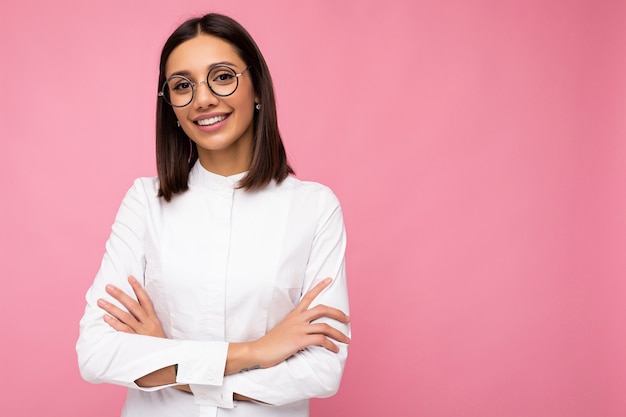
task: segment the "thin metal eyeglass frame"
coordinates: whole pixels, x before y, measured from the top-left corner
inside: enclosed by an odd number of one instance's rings
[[[195,97],[196,87],[202,84],[206,84],[209,89],[211,93],[219,97],[227,97],[235,93],[238,87],[239,77],[243,75],[251,66],[246,67],[241,73],[237,73],[234,69],[229,66],[225,65],[219,65],[212,68],[207,74],[206,80],[199,82],[200,83],[195,83],[188,78],[184,76],[180,75],[176,75],[172,76],[165,81],[161,89],[158,94],[158,96],[164,99],[167,103],[173,107],[178,108],[182,108],[188,106],[192,102]],[[192,89],[192,93],[189,102],[184,105],[180,106],[175,105],[171,103],[166,99],[164,91],[168,86],[168,82],[174,77],[182,78],[188,81],[191,85]],[[232,92],[228,94],[220,94],[214,91],[209,82],[209,76],[212,71],[218,68],[226,68],[230,70],[234,73],[236,81],[236,85]]]

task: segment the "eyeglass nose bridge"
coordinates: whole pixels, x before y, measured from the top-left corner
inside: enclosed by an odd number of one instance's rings
[[[192,88],[192,94],[189,102],[184,106],[186,106],[192,103],[196,97],[197,89],[201,84],[205,84],[207,86],[209,93],[213,96],[218,98],[222,98],[227,97],[233,94],[237,90],[239,81],[238,78],[243,74],[234,74],[236,81],[235,85],[231,92],[227,94],[221,94],[214,90],[208,80],[201,81],[197,83],[191,82]]]
[[[206,85],[210,94],[217,97],[222,97],[218,94],[212,89],[207,78],[207,80],[201,81],[197,83],[195,83],[191,82],[192,88],[192,93],[191,98],[188,104],[190,104],[196,97],[197,88],[202,84]]]
[[[207,79],[196,83],[192,81],[185,77],[182,77],[191,84],[192,92],[190,100],[184,105],[176,106],[169,102],[164,92],[160,91],[158,94],[158,96],[165,99],[168,103],[174,107],[184,107],[192,103],[196,96],[196,87],[202,84],[206,84],[210,93],[214,96],[219,98],[226,97],[231,95],[237,90],[239,82],[239,78],[252,66],[247,66],[241,73],[237,73],[229,67],[225,67],[234,72],[236,83],[234,89],[228,94],[220,94],[213,89],[210,84],[208,77],[210,76],[210,72],[207,76]]]
[[[168,101],[168,103],[174,107],[178,107],[179,108],[188,106],[196,97],[196,91],[198,86],[202,84],[206,85],[210,94],[217,98],[225,97],[234,93],[234,91],[237,89],[238,83],[233,92],[227,95],[223,95],[219,94],[212,89],[208,80],[201,81],[197,83],[192,82],[191,80],[187,79],[187,80],[191,85],[191,96],[189,100],[186,104],[182,105],[174,105]],[[166,99],[167,102],[165,93],[161,90],[157,95],[162,98]],[[235,75],[241,75],[240,73]]]

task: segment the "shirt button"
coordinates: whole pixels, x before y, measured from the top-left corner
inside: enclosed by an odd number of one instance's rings
[[[214,376],[214,374],[213,370],[208,370],[207,377],[209,381],[213,380]]]

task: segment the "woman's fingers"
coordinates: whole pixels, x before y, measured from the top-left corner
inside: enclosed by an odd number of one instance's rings
[[[309,325],[307,331],[309,334],[307,343],[308,347],[314,345],[323,347],[335,353],[338,353],[340,349],[335,342],[340,342],[346,344],[350,344],[350,338],[336,329],[324,323],[318,323]]]
[[[133,298],[120,289],[112,285],[106,285],[106,292],[123,305],[128,311],[118,307],[114,304],[102,299],[98,300],[98,305],[110,315],[109,317],[105,316],[105,321],[115,330],[143,335],[166,338],[166,337],[148,294],[134,277],[129,276],[128,281],[136,296],[137,300]]]
[[[333,319],[346,324],[350,322],[350,317],[348,316],[342,311],[338,309],[324,305],[318,305],[304,312],[307,321],[310,322],[318,319],[324,317]]]
[[[350,344],[350,338],[330,324],[321,322],[316,324],[316,319],[328,319],[335,320],[341,323],[349,323],[350,319],[345,313],[338,309],[324,305],[318,305],[309,309],[310,305],[322,291],[330,285],[332,281],[329,277],[318,283],[303,296],[300,303],[279,323],[264,336],[252,343],[253,354],[256,358],[255,362],[263,368],[271,367],[283,361],[299,351],[311,346],[319,346],[337,354],[340,350],[339,344]]]
[[[142,307],[139,302],[134,299],[120,289],[110,284],[106,286],[106,292],[122,304],[135,319],[140,322],[145,320],[145,313]],[[114,316],[120,319],[120,317]]]
[[[325,338],[321,339],[321,343],[317,344],[317,345],[325,348],[330,351],[335,353],[339,353],[340,349],[339,347],[328,338],[324,337]]]
[[[124,324],[133,330],[137,327],[137,320],[133,315],[128,312],[121,309],[114,304],[107,301],[103,299],[98,299],[98,306],[107,312],[111,317],[120,322]]]
[[[340,349],[334,340],[341,339],[341,338],[345,339],[345,344],[349,343],[349,339],[344,335],[340,333],[331,338],[320,333],[316,333],[310,334],[306,337],[306,346],[319,346],[324,348],[335,353],[339,353]]]
[[[129,326],[125,324],[113,317],[105,314],[103,318],[106,323],[115,330],[118,331],[134,334],[135,333],[133,329]]]
[[[155,315],[152,303],[147,293],[138,281],[137,281],[132,275],[128,277],[128,281],[137,297],[138,301],[140,305],[145,311],[149,316]]]
[[[331,278],[326,278],[321,281],[308,291],[302,298],[295,310],[299,312],[306,311],[315,298],[326,288],[331,284],[332,280]]]
[[[310,324],[307,330],[309,334],[319,334],[337,341],[346,344],[350,343],[350,338],[340,331],[329,325],[325,323],[318,323],[314,324]]]

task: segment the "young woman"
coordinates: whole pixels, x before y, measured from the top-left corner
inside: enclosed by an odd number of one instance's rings
[[[98,275],[86,296],[87,306],[81,322],[77,350],[81,376],[93,383],[107,382],[130,387],[122,416],[308,416],[308,398],[331,396],[337,391],[346,359],[349,340],[348,298],[344,267],[345,233],[340,205],[332,192],[320,184],[293,179],[278,130],[274,94],[269,70],[258,48],[244,28],[226,16],[211,14],[185,22],[168,38],[161,55],[157,105],[157,178],[139,178],[132,186],[119,209]]]

